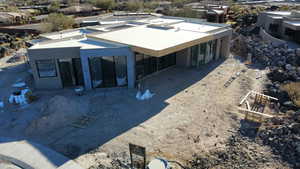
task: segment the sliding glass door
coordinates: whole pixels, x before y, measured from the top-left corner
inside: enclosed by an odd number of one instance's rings
[[[136,79],[141,79],[146,76],[156,72],[167,68],[176,64],[176,53],[174,53],[160,57],[154,57],[147,55],[137,53],[135,54],[136,64],[135,63],[136,71]]]
[[[102,64],[101,58],[99,57],[91,57],[93,58],[89,58],[89,63],[91,78],[92,83],[92,87],[95,88],[104,87],[103,82]]]
[[[104,87],[115,87],[116,85],[116,76],[115,72],[114,57],[104,57],[100,58],[102,59],[102,64],[101,62],[103,77],[103,83]]]
[[[126,57],[124,56],[104,56],[102,57],[95,57],[89,58],[90,71],[92,84],[93,88],[103,88],[107,87],[126,86],[127,84],[127,64]]]

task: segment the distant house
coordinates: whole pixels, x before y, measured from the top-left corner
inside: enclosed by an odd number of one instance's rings
[[[264,12],[260,13],[258,17],[257,26],[258,26],[262,28],[268,33],[278,38],[295,41],[296,42],[300,43],[300,11],[267,11],[269,12]]]
[[[17,24],[21,24],[30,20],[30,18],[28,14],[19,12],[0,12],[0,24],[3,25]]]
[[[190,3],[185,5],[186,8],[189,8],[197,12],[199,18],[206,19],[207,19],[208,22],[222,23],[226,22],[226,16],[228,13],[229,7],[224,5],[205,4],[198,2],[193,2],[195,3]]]
[[[70,14],[81,15],[92,15],[94,12],[95,14],[100,11],[102,10],[99,8],[97,8],[93,6],[85,4],[85,5],[70,6],[70,7],[65,8],[58,10],[61,12],[68,15]]]
[[[28,49],[28,53],[35,83],[37,88],[48,89],[82,86],[88,90],[96,88],[102,88],[123,87],[133,88],[141,80],[145,80],[150,76],[174,66],[185,68],[193,67],[197,68],[214,61],[228,57],[232,30],[229,25],[204,22],[197,19],[161,16],[151,16],[151,17],[134,20],[127,20],[113,24],[95,26],[41,35],[45,41],[36,44]]]

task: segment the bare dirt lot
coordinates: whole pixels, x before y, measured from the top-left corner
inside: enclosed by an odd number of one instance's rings
[[[30,139],[48,146],[74,159],[82,166],[86,168],[100,164],[110,167],[112,158],[122,158],[125,166],[128,159],[128,143],[132,143],[146,147],[148,160],[154,157],[162,157],[170,160],[174,160],[184,165],[191,159],[193,155],[219,148],[223,148],[225,142],[240,126],[240,120],[243,116],[237,114],[237,105],[241,98],[250,90],[261,91],[265,78],[265,71],[254,68],[248,68],[237,58],[232,57],[225,60],[208,64],[199,69],[192,69],[172,67],[143,81],[145,88],[156,94],[150,100],[140,101],[135,98],[137,90],[131,89],[98,89],[86,92],[83,96],[76,96],[72,89],[67,89],[51,91],[33,91],[40,99],[26,106],[7,105],[1,111],[0,122],[6,125],[0,125],[0,136],[6,136]],[[74,127],[72,119],[58,125],[50,124],[45,132],[35,132],[35,129],[28,129],[34,121],[47,118],[51,119],[45,110],[55,103],[48,101],[57,96],[61,96],[68,99],[71,103],[58,105],[56,113],[73,110],[63,107],[76,104],[80,110],[73,113],[80,112],[80,116],[84,115],[91,119],[82,128]],[[10,86],[20,78],[28,79],[30,75],[25,69],[18,71],[18,67],[7,68],[8,64],[2,59],[0,77],[1,81],[0,88],[1,94],[0,98],[6,99],[14,89]],[[227,88],[223,86],[230,78],[238,73],[239,75]],[[269,149],[263,149],[267,154],[269,153]]]

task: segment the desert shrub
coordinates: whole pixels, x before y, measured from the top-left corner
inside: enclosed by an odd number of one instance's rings
[[[116,5],[115,1],[113,0],[90,0],[87,2],[99,8],[101,8],[105,10],[109,10],[113,9]]]
[[[46,20],[45,23],[42,24],[42,31],[44,32],[61,31],[61,30],[73,28],[73,26],[75,23],[74,19],[73,17],[62,15],[64,14],[52,13],[54,14],[50,14]]]
[[[57,12],[60,8],[60,2],[56,0],[54,2],[53,0],[48,8],[49,12]]]
[[[299,107],[300,107],[300,82],[292,82],[287,84],[286,84],[282,86],[282,89],[287,92],[290,98],[294,103],[296,105]]]
[[[159,7],[159,3],[155,1],[151,1],[149,2],[145,2],[143,5],[144,8],[152,10],[157,9],[155,8]]]
[[[138,1],[128,1],[125,5],[125,9],[129,11],[138,11],[143,8],[143,3]]]

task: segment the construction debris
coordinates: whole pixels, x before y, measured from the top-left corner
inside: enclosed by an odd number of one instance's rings
[[[9,101],[9,103],[14,104],[18,104],[23,105],[27,104],[31,102],[31,99],[29,99],[33,97],[31,97],[32,95],[32,93],[30,89],[22,89],[24,90],[14,92],[11,96],[10,94]]]
[[[242,70],[238,72],[230,77],[229,80],[226,81],[224,85],[225,88],[229,87],[231,83],[241,75],[241,73],[245,73],[246,71],[247,70]]]
[[[258,122],[262,122],[264,118],[270,118],[274,117],[274,116],[264,112],[267,105],[268,106],[269,105],[271,101],[278,101],[278,99],[273,97],[262,94],[258,92],[253,91],[249,91],[243,98],[239,104],[239,106],[243,106],[245,102],[245,104],[246,108],[239,108],[240,112],[242,112],[246,115],[245,118],[247,120],[252,120]],[[250,98],[254,98],[254,100],[252,99]]]

